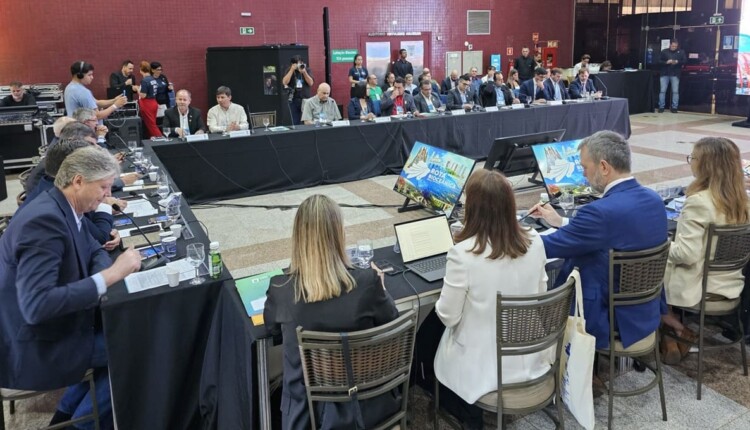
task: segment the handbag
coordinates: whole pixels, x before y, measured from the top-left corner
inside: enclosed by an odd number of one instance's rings
[[[579,273],[577,269],[569,275],[575,279],[575,295],[576,301],[574,315],[569,316],[566,325],[560,362],[560,378],[561,396],[564,403],[581,426],[588,430],[594,429],[595,419],[593,399],[592,379],[596,342],[595,337],[587,333],[585,329],[586,325],[584,313],[581,282]]]

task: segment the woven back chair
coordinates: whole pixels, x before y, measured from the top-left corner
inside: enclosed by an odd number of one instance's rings
[[[252,129],[261,128],[265,127],[262,121],[267,118],[269,121],[269,127],[274,127],[276,124],[276,111],[270,111],[266,112],[250,113],[250,125]]]
[[[503,428],[503,414],[525,414],[543,408],[556,398],[559,424],[564,428],[564,422],[560,389],[558,382],[559,363],[562,346],[562,341],[574,294],[574,280],[570,277],[563,285],[556,289],[540,294],[517,296],[503,296],[497,293],[496,318],[496,342],[498,390],[484,395],[474,405],[480,408],[497,414],[498,428]],[[555,362],[544,375],[529,381],[502,384],[502,365],[503,357],[525,355],[546,350],[555,347]],[[434,400],[434,428],[439,429],[438,418],[441,413],[439,408],[440,402],[439,396],[440,384],[436,377]],[[446,417],[448,424],[456,428],[462,428],[450,418]],[[478,364],[456,363],[456,366]]]
[[[297,332],[312,428],[317,430],[315,414],[314,402],[354,402],[368,399],[381,395],[401,386],[402,403],[399,412],[386,418],[375,428],[380,429],[389,429],[400,421],[401,429],[406,429],[406,415],[408,395],[408,388],[417,323],[417,311],[410,310],[391,322],[375,328],[349,333],[333,333],[306,331],[298,327]],[[347,366],[347,357],[351,366],[351,376]],[[350,354],[345,354],[346,348]]]
[[[702,282],[702,295],[699,304],[691,308],[679,307],[684,312],[699,313],[697,399],[701,400],[703,369],[703,354],[705,350],[728,348],[739,342],[742,356],[743,375],[748,376],[748,370],[746,356],[746,345],[744,341],[744,329],[741,316],[740,298],[730,299],[707,292],[708,278],[713,273],[728,272],[742,270],[750,259],[750,224],[738,225],[717,225],[710,223],[708,229],[706,247],[704,258]],[[738,339],[728,343],[704,345],[705,316],[724,316],[733,314],[737,315],[740,334]],[[673,336],[678,342],[692,344],[689,340]]]
[[[609,322],[610,328],[608,349],[597,350],[597,354],[609,356],[609,379],[607,384],[608,398],[608,428],[612,428],[613,410],[613,401],[615,396],[632,396],[645,393],[658,385],[662,411],[662,420],[667,421],[666,407],[662,377],[661,360],[659,354],[659,330],[630,346],[626,349],[618,337],[615,313],[617,307],[641,304],[661,299],[664,274],[671,244],[668,240],[659,246],[641,251],[620,252],[609,250]],[[614,391],[615,364],[617,357],[640,357],[651,353],[655,354],[655,365],[644,363],[655,375],[653,380],[643,387],[629,391]],[[658,314],[653,318],[659,318]]]

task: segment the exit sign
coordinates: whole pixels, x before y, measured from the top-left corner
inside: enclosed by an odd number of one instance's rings
[[[713,15],[715,16],[711,16],[710,19],[709,24],[712,25],[723,25],[725,21],[724,20],[724,16],[720,15]]]
[[[254,27],[241,27],[239,28],[240,32],[240,35],[253,35],[255,34],[255,30]]]

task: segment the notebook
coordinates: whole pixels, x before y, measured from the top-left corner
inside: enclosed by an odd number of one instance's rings
[[[394,226],[403,261],[406,267],[427,281],[432,282],[441,279],[445,276],[446,254],[453,244],[452,237],[446,216],[439,215],[432,217],[396,224]]]

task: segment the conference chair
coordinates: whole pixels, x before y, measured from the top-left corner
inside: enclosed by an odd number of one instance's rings
[[[264,128],[263,120],[268,117],[269,123],[269,127],[276,127],[276,111],[269,111],[267,112],[250,113],[250,125],[252,129],[260,128]]]
[[[83,381],[89,382],[89,395],[91,396],[92,408],[92,413],[87,415],[42,428],[41,430],[59,430],[66,429],[74,424],[94,420],[94,429],[100,430],[98,408],[96,398],[96,394],[93,369],[89,369],[84,376]],[[0,430],[5,430],[5,426],[3,404],[4,401],[8,401],[10,408],[10,415],[15,414],[15,401],[22,400],[41,395],[48,391],[31,391],[0,388]]]
[[[562,348],[562,342],[574,294],[574,279],[571,277],[559,288],[540,294],[517,296],[503,296],[497,293],[496,322],[496,337],[498,390],[485,395],[473,404],[480,408],[497,414],[497,428],[503,429],[503,414],[521,415],[542,409],[555,400],[557,408],[559,426],[564,430],[564,418],[559,380],[560,359]],[[546,350],[555,346],[555,359],[549,370],[543,375],[533,380],[515,383],[502,383],[502,357],[519,356]],[[435,378],[433,426],[435,430],[439,429],[438,418],[441,414],[439,396],[440,382]],[[446,421],[454,428],[462,428],[449,417]],[[468,363],[456,363],[457,367]]]
[[[312,429],[317,429],[314,402],[341,402],[346,403],[369,399],[386,393],[401,386],[401,407],[398,412],[379,423],[375,429],[390,429],[399,422],[402,430],[406,430],[406,419],[409,381],[417,323],[417,311],[413,309],[406,312],[395,320],[381,326],[361,331],[345,333],[332,333],[307,331],[297,328],[297,333]]]
[[[625,348],[618,336],[615,319],[615,312],[618,307],[635,305],[661,299],[664,275],[671,242],[667,241],[661,245],[647,250],[625,252],[609,251],[609,348],[596,350],[597,354],[607,356],[609,363],[609,379],[605,385],[608,396],[608,429],[612,428],[614,396],[625,397],[643,394],[658,385],[662,412],[662,420],[667,422],[667,417],[659,345],[659,329],[629,347]],[[642,357],[654,353],[654,364],[643,362],[643,365],[654,373],[654,379],[644,386],[630,391],[618,391],[614,390],[615,363],[619,357]]]
[[[703,365],[704,351],[725,348],[730,348],[739,343],[741,350],[743,373],[747,377],[748,371],[744,328],[741,317],[741,298],[730,299],[707,292],[708,276],[713,273],[729,272],[743,269],[750,259],[750,224],[738,225],[717,225],[710,223],[708,229],[706,250],[704,258],[702,282],[702,292],[701,301],[693,307],[672,307],[686,313],[699,314],[698,347],[698,366],[697,399],[701,400],[702,391]],[[705,331],[705,317],[729,316],[734,314],[738,318],[739,338],[731,342],[706,345],[704,341]],[[693,342],[670,333],[666,334],[681,343],[693,346]]]

